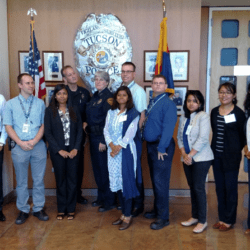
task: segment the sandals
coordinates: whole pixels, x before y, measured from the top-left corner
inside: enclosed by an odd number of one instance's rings
[[[65,213],[58,213],[56,219],[59,220],[63,220],[63,219],[65,215]]]
[[[68,221],[69,220],[73,220],[74,219],[75,213],[68,213],[67,216]]]

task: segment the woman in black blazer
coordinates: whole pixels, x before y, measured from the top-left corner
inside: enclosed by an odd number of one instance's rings
[[[245,120],[245,114],[240,108],[236,106],[237,101],[236,96],[236,89],[235,85],[229,82],[227,82],[220,85],[218,91],[221,105],[213,109],[211,113],[211,122],[213,134],[212,143],[211,147],[214,153],[214,160],[213,169],[215,181],[218,204],[219,221],[212,227],[221,231],[226,231],[232,228],[236,221],[237,206],[238,198],[238,178],[240,163],[242,156],[241,152],[245,144],[244,126]]]
[[[74,219],[75,210],[77,197],[76,193],[77,183],[77,166],[79,158],[78,153],[81,145],[82,135],[82,123],[80,115],[75,107],[68,106],[68,93],[65,84],[58,84],[55,89],[48,108],[46,107],[44,124],[45,128],[45,137],[49,144],[49,149],[55,174],[57,189],[57,200],[58,212],[57,219],[62,220],[66,213],[69,220]]]

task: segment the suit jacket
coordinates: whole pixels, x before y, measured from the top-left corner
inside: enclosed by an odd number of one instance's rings
[[[201,111],[197,113],[192,113],[190,116],[190,124],[192,127],[190,132],[188,136],[188,143],[190,150],[194,149],[199,152],[194,155],[193,160],[196,162],[206,161],[213,160],[214,158],[213,153],[211,149],[209,141],[210,125],[210,120],[209,116],[206,112],[202,111]],[[183,114],[180,118],[177,137],[178,141],[178,145],[180,149],[181,148],[184,147],[183,142],[183,132],[187,119]]]
[[[49,106],[45,111],[44,125],[46,141],[47,140],[49,144],[49,151],[54,154],[58,153],[60,150],[64,150],[66,149],[64,137],[63,126],[58,111],[55,118],[53,117],[53,113],[51,108]],[[80,115],[76,107],[73,107],[74,110],[77,116],[77,122],[73,122],[70,118],[70,136],[69,150],[70,152],[73,148],[74,149],[80,150],[81,146],[83,129],[82,128],[82,123]]]
[[[225,123],[224,132],[224,146],[222,159],[223,165],[222,167],[224,171],[231,171],[239,169],[239,167],[242,155],[241,151],[245,145],[245,135],[244,131],[245,115],[241,109],[235,105],[235,106],[231,114],[234,114],[237,122]],[[213,134],[211,147],[215,155],[216,149],[215,151],[216,145],[217,123],[217,118],[219,106],[214,108],[211,112],[211,123]]]

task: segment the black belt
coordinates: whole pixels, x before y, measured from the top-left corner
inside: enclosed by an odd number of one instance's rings
[[[96,135],[103,135],[103,127],[102,127],[98,125],[96,126],[89,126],[90,130],[90,133]]]

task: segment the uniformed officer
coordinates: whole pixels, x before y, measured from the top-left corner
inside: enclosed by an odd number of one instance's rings
[[[63,67],[61,71],[62,76],[64,81],[67,86],[67,88],[69,96],[69,103],[73,106],[74,106],[78,107],[78,109],[81,115],[82,122],[86,122],[86,103],[89,102],[90,98],[90,94],[88,90],[84,88],[77,85],[78,77],[78,76],[75,71],[71,66],[67,65],[67,66]],[[79,152],[79,159],[77,177],[78,175],[77,186],[77,202],[81,204],[87,204],[87,199],[86,199],[82,196],[81,187],[83,178],[84,168],[84,147],[86,136],[85,132],[83,130],[83,137],[81,145],[81,148]]]
[[[153,98],[151,99],[146,112],[146,117],[143,136],[147,142],[147,147],[148,161],[155,199],[154,202],[154,209],[150,212],[145,213],[145,217],[149,219],[157,218],[155,222],[151,223],[150,228],[156,230],[157,230],[169,225],[169,186],[172,160],[175,148],[175,143],[173,138],[173,134],[177,118],[177,112],[176,105],[168,97],[165,91],[167,87],[167,83],[166,78],[162,75],[155,75],[152,81]]]
[[[95,75],[95,86],[97,90],[92,97],[90,102],[87,105],[86,111],[87,117],[87,121],[84,125],[85,131],[89,132],[90,142],[90,150],[93,170],[96,183],[98,187],[98,193],[97,200],[92,203],[92,206],[100,206],[98,211],[103,212],[111,209],[115,207],[115,194],[110,190],[109,185],[109,177],[107,163],[107,148],[104,137],[103,130],[105,123],[106,116],[108,111],[111,107],[113,100],[113,95],[107,87],[109,83],[110,79],[109,74],[103,71],[98,71]]]

